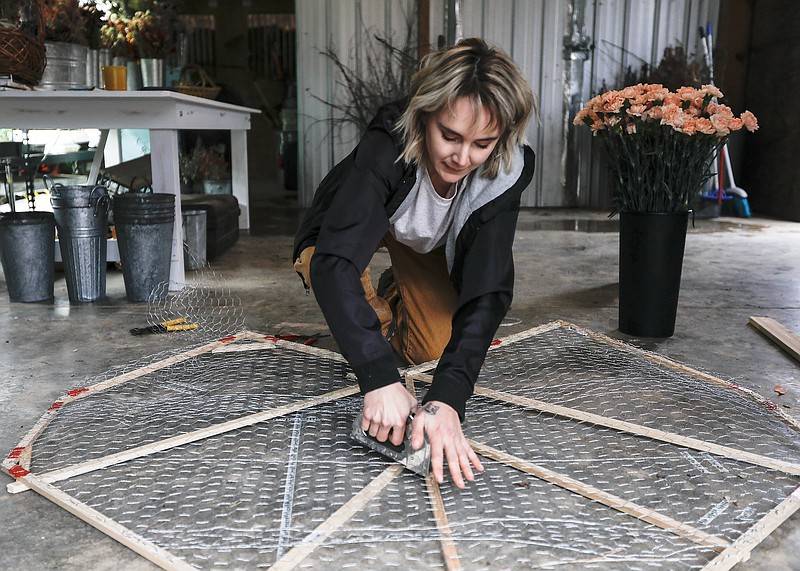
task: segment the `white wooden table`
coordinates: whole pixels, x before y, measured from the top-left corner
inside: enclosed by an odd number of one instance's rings
[[[249,229],[249,209],[246,132],[250,127],[250,115],[258,110],[168,91],[0,91],[0,128],[27,129],[76,129],[95,128],[104,131],[90,171],[89,180],[97,180],[108,130],[119,129],[149,129],[150,135],[153,191],[176,194],[176,222],[173,235],[170,277],[170,289],[178,289],[185,282],[182,241],[179,166],[178,130],[228,130],[231,135],[231,160],[233,193],[239,202],[240,211],[239,228]]]

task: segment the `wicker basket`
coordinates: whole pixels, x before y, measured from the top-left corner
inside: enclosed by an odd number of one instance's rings
[[[44,42],[45,34],[44,16],[40,2],[35,2],[34,5],[38,15],[38,37],[21,31],[16,28],[0,28],[0,74],[6,75],[10,74],[16,82],[32,86],[38,85],[40,81],[46,65],[46,51]]]
[[[221,87],[217,86],[201,66],[194,64],[188,64],[181,69],[181,72],[178,84],[174,87],[178,92],[190,95],[211,99],[215,99],[221,90]]]

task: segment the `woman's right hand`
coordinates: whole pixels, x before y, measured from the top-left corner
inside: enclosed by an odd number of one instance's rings
[[[406,425],[410,412],[417,408],[417,401],[399,381],[392,384],[367,392],[364,401],[361,428],[371,436],[383,443],[388,439],[393,445],[400,445],[405,437]]]
[[[306,288],[311,288],[310,269],[310,262],[315,251],[315,246],[308,246],[302,250],[299,256],[294,263],[294,267],[296,271],[301,277]]]

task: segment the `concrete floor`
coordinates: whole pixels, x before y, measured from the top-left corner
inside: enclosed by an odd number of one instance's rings
[[[515,248],[517,276],[515,302],[499,335],[511,334],[558,318],[621,339],[744,386],[777,403],[786,412],[800,421],[800,370],[797,363],[746,323],[750,315],[771,316],[795,331],[800,331],[800,224],[758,218],[698,220],[687,239],[676,334],[668,340],[634,340],[617,332],[617,222],[604,213],[568,210],[526,210],[521,213]],[[0,452],[12,449],[58,395],[82,384],[82,380],[179,342],[177,337],[157,336],[131,337],[129,328],[146,323],[147,305],[126,302],[121,272],[109,269],[106,300],[97,303],[69,305],[63,274],[57,273],[54,304],[12,304],[8,300],[4,281],[0,281],[0,364]],[[290,264],[292,236],[299,215],[292,194],[281,190],[253,203],[253,229],[211,266],[241,299],[247,329],[270,333],[292,332],[311,335],[327,329],[312,296],[306,296]],[[0,567],[46,569],[153,569],[150,563],[34,493],[11,495],[0,489]],[[755,550],[750,561],[736,567],[742,570],[800,570],[800,514],[796,514]],[[319,346],[335,348],[329,337]],[[785,394],[777,395],[775,386],[781,385]],[[12,481],[3,474],[0,484]]]

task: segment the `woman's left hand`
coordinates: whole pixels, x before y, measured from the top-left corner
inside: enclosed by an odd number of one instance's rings
[[[462,431],[460,420],[457,412],[451,406],[439,401],[431,401],[417,411],[413,423],[413,429],[411,445],[416,450],[422,448],[424,441],[424,436],[427,435],[431,450],[431,463],[434,476],[439,484],[443,483],[443,462],[445,457],[454,483],[460,490],[465,488],[465,477],[467,481],[475,481],[473,468],[482,473],[484,469],[477,455],[472,449]]]

